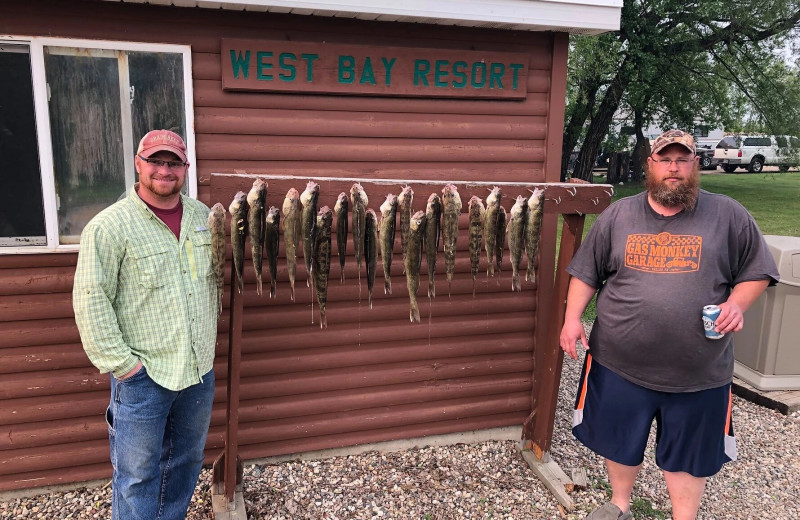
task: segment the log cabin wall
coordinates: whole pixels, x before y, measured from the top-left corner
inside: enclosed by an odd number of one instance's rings
[[[191,44],[199,199],[211,206],[211,173],[294,176],[300,192],[309,176],[466,182],[470,181],[557,182],[563,115],[564,81],[551,78],[554,54],[564,61],[555,68],[565,76],[566,36],[549,33],[510,31],[111,3],[10,0],[0,4],[0,34]],[[426,275],[420,281],[422,324],[411,325],[397,238],[392,297],[383,297],[380,261],[372,311],[366,304],[366,283],[362,273],[361,302],[350,242],[345,285],[338,283],[338,261],[332,259],[328,312],[329,329],[321,331],[311,323],[311,308],[302,259],[298,259],[298,302],[290,303],[285,263],[280,266],[277,300],[256,296],[252,263],[246,269],[239,445],[241,458],[246,459],[395,439],[520,424],[531,415],[534,339],[538,295],[551,290],[555,235],[555,215],[547,215],[543,237],[540,286],[525,283],[523,293],[512,293],[507,255],[502,275],[486,280],[484,256],[474,300],[465,235],[460,236],[456,279],[448,299],[442,254],[437,262],[437,298],[430,307],[425,297]],[[103,415],[108,399],[108,375],[99,375],[84,355],[72,314],[71,290],[76,254],[0,255],[0,492],[109,477],[107,433]],[[522,101],[379,97],[222,91],[220,63],[220,38],[239,38],[459,50],[521,52],[530,56],[526,98]],[[210,461],[223,447],[228,317],[223,313],[217,343],[217,393],[206,455]],[[415,193],[413,210],[424,209],[429,191]],[[376,212],[387,193],[379,190],[368,194]],[[268,204],[280,207],[285,193],[268,192]],[[334,206],[335,193],[320,199],[320,205]]]

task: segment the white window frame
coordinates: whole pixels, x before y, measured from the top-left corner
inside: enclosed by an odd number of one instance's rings
[[[193,198],[197,198],[197,172],[195,148],[194,119],[191,49],[190,45],[158,44],[102,40],[90,40],[42,37],[35,37],[0,35],[0,42],[27,44],[30,50],[31,71],[42,189],[47,244],[43,246],[18,246],[0,247],[0,255],[17,254],[36,254],[58,252],[77,252],[80,246],[76,244],[59,245],[57,201],[56,197],[47,83],[45,73],[44,48],[48,46],[147,52],[156,52],[181,54],[183,59],[184,105],[185,111],[187,160],[190,164],[187,173],[188,195]],[[134,158],[125,158],[126,162]]]

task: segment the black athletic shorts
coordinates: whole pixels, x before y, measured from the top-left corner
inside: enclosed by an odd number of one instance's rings
[[[731,384],[698,392],[673,393],[651,390],[630,382],[592,360],[592,356],[587,352],[578,388],[573,421],[573,432],[576,438],[598,455],[623,465],[636,466],[642,463],[652,422],[656,420],[656,463],[661,469],[671,472],[686,472],[697,477],[707,477],[716,474],[725,463],[736,459],[736,446],[731,419]]]

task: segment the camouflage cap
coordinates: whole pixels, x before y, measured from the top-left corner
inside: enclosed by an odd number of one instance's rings
[[[663,133],[655,139],[651,152],[653,154],[658,153],[666,147],[672,144],[677,144],[682,146],[689,150],[692,154],[696,154],[694,139],[692,135],[676,129],[672,129]]]

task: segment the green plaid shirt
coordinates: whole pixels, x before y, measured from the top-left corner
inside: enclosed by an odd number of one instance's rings
[[[73,307],[83,346],[90,360],[102,373],[111,372],[118,378],[132,370],[140,359],[152,380],[167,389],[177,391],[202,381],[202,376],[212,369],[217,331],[217,293],[211,262],[211,235],[206,226],[209,210],[202,202],[181,195],[183,210],[179,239],[139,198],[135,186],[125,198],[102,211],[87,224],[82,233],[73,290]]]

